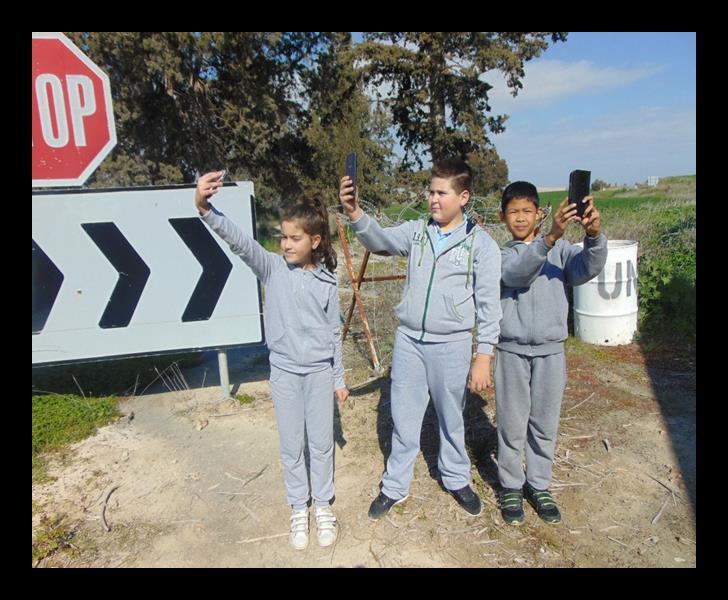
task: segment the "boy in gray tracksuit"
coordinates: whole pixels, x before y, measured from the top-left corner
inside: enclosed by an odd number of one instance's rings
[[[334,439],[333,435],[334,391],[341,404],[348,398],[342,362],[338,289],[335,274],[336,256],[331,244],[326,206],[321,197],[305,198],[285,209],[281,224],[281,248],[283,256],[268,251],[210,204],[208,199],[220,189],[222,171],[202,175],[198,180],[195,202],[202,219],[250,268],[267,290],[264,317],[271,372],[270,381],[279,434],[281,456],[288,502],[292,507],[289,542],[297,551],[307,547],[309,534],[308,502],[313,495],[319,546],[330,546],[337,538],[337,522],[330,505],[334,495]],[[311,491],[304,456],[304,430],[309,439]]]
[[[469,200],[472,177],[471,169],[463,160],[443,160],[433,167],[428,201],[433,218],[409,221],[399,226],[383,229],[359,208],[351,180],[345,176],[340,183],[340,199],[351,220],[352,229],[366,248],[408,258],[407,277],[402,300],[395,310],[400,323],[395,335],[391,374],[392,448],[382,480],[381,494],[370,505],[369,516],[372,521],[381,518],[395,505],[407,498],[418,451],[422,422],[430,394],[438,417],[440,436],[438,465],[443,485],[469,514],[476,515],[482,510],[480,500],[470,487],[470,462],[465,448],[463,415],[468,379],[472,390],[479,391],[491,386],[490,361],[498,335],[501,313],[499,300],[500,254],[496,243],[485,231],[463,215],[462,210]],[[472,367],[472,330],[477,323],[477,357]]]
[[[500,325],[500,339],[497,345],[495,372],[499,480],[502,487],[499,496],[503,519],[510,524],[520,524],[525,520],[522,505],[523,491],[542,519],[550,524],[560,522],[560,513],[549,491],[562,398],[566,380],[564,342],[567,337],[568,302],[565,285],[581,285],[598,275],[604,267],[607,256],[607,239],[601,231],[600,216],[590,195],[582,200],[587,206],[583,218],[576,216],[576,204],[567,205],[568,197],[558,206],[548,235],[536,237],[543,215],[535,185],[519,181],[507,186],[502,196],[500,217],[514,238],[502,247],[501,299],[503,315]],[[583,248],[561,239],[570,221],[578,221],[586,232]],[[525,475],[522,463],[524,445],[526,460]]]

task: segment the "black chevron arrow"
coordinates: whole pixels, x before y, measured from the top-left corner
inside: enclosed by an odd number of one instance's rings
[[[37,335],[44,327],[64,279],[61,272],[33,239],[32,244],[32,333]]]
[[[223,251],[200,220],[196,218],[179,218],[169,219],[169,222],[204,269],[182,316],[182,322],[206,320],[210,318],[221,295],[233,265]]]
[[[127,327],[138,304],[151,271],[114,223],[86,223],[81,225],[104,255],[119,273],[119,278],[99,323],[100,328]]]

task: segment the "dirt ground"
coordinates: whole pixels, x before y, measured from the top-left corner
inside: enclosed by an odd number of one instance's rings
[[[425,416],[410,497],[379,522],[369,522],[366,511],[377,492],[392,440],[388,378],[372,371],[358,313],[343,349],[347,383],[352,390],[349,404],[335,414],[335,511],[340,523],[339,539],[327,550],[316,546],[313,521],[311,542],[305,551],[294,551],[287,543],[288,515],[275,419],[268,381],[267,355],[244,359],[228,358],[233,395],[246,394],[255,399],[247,405],[222,398],[215,360],[185,371],[174,391],[158,382],[143,394],[120,401],[123,417],[51,461],[51,482],[33,485],[33,536],[43,529],[42,520],[59,523],[73,535],[66,546],[33,566],[42,567],[696,567],[695,495],[696,375],[694,353],[647,349],[638,344],[609,348],[592,346],[570,338],[566,347],[568,379],[563,404],[552,491],[564,517],[559,525],[544,524],[526,503],[526,522],[518,527],[505,525],[497,509],[496,426],[494,392],[469,396],[465,410],[466,444],[471,458],[473,483],[485,506],[481,516],[469,517],[437,482],[437,421],[431,405]],[[401,281],[363,285],[369,323],[381,363],[388,366],[395,320],[392,309],[401,292]],[[393,260],[372,255],[368,274],[396,274],[404,269]],[[352,294],[340,253],[341,308],[346,316]],[[361,248],[354,244],[354,266],[361,264]]]
[[[518,527],[504,525],[496,505],[496,423],[493,393],[469,397],[465,413],[467,445],[471,456],[473,482],[485,505],[480,517],[468,517],[437,482],[436,456],[438,443],[435,413],[428,408],[409,499],[376,524],[367,520],[367,507],[376,494],[390,444],[389,380],[362,369],[348,372],[349,386],[372,379],[352,392],[351,401],[336,417],[335,511],[342,527],[334,547],[319,549],[313,537],[306,551],[294,551],[287,542],[288,515],[266,364],[262,360],[230,365],[234,393],[252,395],[254,402],[242,405],[221,397],[214,365],[205,364],[184,373],[189,389],[166,391],[161,385],[142,396],[130,397],[119,404],[124,416],[51,463],[52,482],[33,486],[33,501],[40,509],[33,517],[33,536],[39,531],[41,518],[60,519],[73,534],[70,545],[33,565],[40,567],[688,567],[696,566],[695,501],[695,365],[646,355],[637,344],[615,348],[596,348],[574,341],[567,345],[568,382],[563,407],[552,490],[564,517],[559,525],[543,524],[526,504],[526,523]]]

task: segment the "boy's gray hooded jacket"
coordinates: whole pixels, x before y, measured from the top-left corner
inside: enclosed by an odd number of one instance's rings
[[[422,341],[452,341],[471,337],[477,314],[477,353],[491,354],[498,338],[501,309],[499,301],[500,253],[497,244],[484,230],[468,219],[465,225],[452,233],[439,255],[435,256],[434,244],[437,228],[435,221],[424,219],[409,221],[395,227],[383,228],[365,213],[359,220],[351,223],[353,230],[364,246],[374,252],[384,251],[397,256],[408,256],[407,275],[403,296],[395,311],[400,323],[399,328],[403,333]]]
[[[605,266],[607,255],[607,237],[601,233],[595,238],[585,236],[583,248],[562,239],[558,240],[552,248],[548,247],[542,235],[538,237],[529,244],[516,240],[506,243],[501,250],[502,263],[501,300],[503,315],[500,325],[500,339],[497,348],[528,356],[540,356],[563,351],[563,343],[567,337],[568,300],[565,285],[581,285],[598,275]]]
[[[341,348],[339,299],[336,276],[319,264],[313,272],[288,264],[284,257],[268,251],[231,221],[224,214],[213,208],[201,219],[210,226],[250,268],[266,289],[264,319],[270,363],[283,370],[301,374],[322,370],[333,363],[335,389],[345,388]]]

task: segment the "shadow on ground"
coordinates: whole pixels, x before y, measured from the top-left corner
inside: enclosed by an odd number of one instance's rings
[[[671,346],[663,341],[657,343],[648,336],[643,335],[639,344],[643,353],[647,371],[651,381],[653,392],[659,404],[663,419],[679,468],[684,480],[694,515],[696,512],[696,389],[695,344],[675,341]]]

